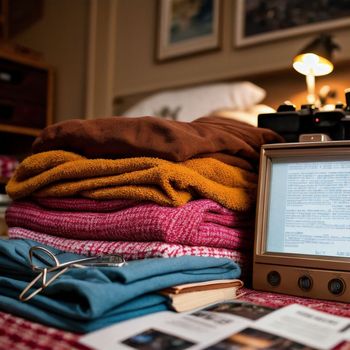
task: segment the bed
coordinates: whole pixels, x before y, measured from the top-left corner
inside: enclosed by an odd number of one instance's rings
[[[53,349],[58,350],[87,350],[92,349],[78,342],[81,335],[52,328],[8,314],[0,312],[0,349],[23,350],[30,350],[34,349],[39,350]],[[240,300],[274,308],[283,307],[295,303],[335,315],[346,317],[350,317],[350,308],[349,304],[333,302],[320,301],[306,298],[294,297],[280,294],[264,292],[260,292],[249,289],[244,289],[244,293]]]
[[[159,93],[170,92],[180,92],[186,89],[200,88],[209,84],[226,84],[248,82],[256,86],[264,91],[264,96],[261,98],[257,91],[248,97],[255,97],[249,102],[250,106],[257,104],[264,104],[273,109],[277,109],[279,105],[285,101],[290,101],[299,108],[302,104],[306,103],[306,88],[305,77],[291,68],[287,69],[273,69],[262,73],[230,77],[226,79],[222,80],[199,83],[183,86],[171,86],[161,90],[144,91],[140,89],[131,94],[119,95],[114,98],[113,105],[114,115],[122,115],[146,99],[154,97]],[[335,103],[339,101],[345,102],[344,94],[344,90],[349,88],[350,75],[349,64],[349,60],[343,60],[335,63],[334,71],[329,75],[317,78],[316,83],[316,92],[320,91],[321,87],[328,86],[336,94],[327,100],[327,103]],[[234,106],[230,105],[228,106],[219,106],[221,108],[244,111],[248,105]],[[214,107],[208,110],[213,111]]]

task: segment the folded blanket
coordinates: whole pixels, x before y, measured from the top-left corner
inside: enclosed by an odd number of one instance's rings
[[[69,239],[53,236],[39,232],[17,227],[9,227],[8,234],[10,238],[19,238],[28,239],[39,242],[46,245],[54,247],[62,251],[91,256],[95,256],[113,254],[121,254],[127,260],[135,260],[148,258],[161,257],[167,258],[188,255],[221,258],[228,258],[238,263],[244,271],[251,262],[251,250],[232,250],[224,248],[219,248],[200,246],[189,246],[177,244],[172,244],[161,242],[137,242],[115,241],[87,240],[83,240]]]
[[[157,157],[173,161],[181,162],[204,154],[208,157],[212,153],[223,153],[247,160],[256,166],[259,158],[260,145],[267,143],[283,142],[282,138],[271,130],[259,128],[231,119],[220,117],[211,116],[198,119],[189,123],[150,117],[131,118],[123,117],[114,117],[85,120],[68,120],[46,127],[33,144],[33,152],[37,153],[57,149],[61,149],[75,152],[90,158],[120,158],[145,156],[150,157]]]
[[[239,213],[226,209],[212,200],[198,200],[192,201],[181,207],[164,207],[150,203],[140,203],[133,206],[106,212],[97,212],[100,202],[87,199],[77,199],[43,198],[46,204],[52,203],[57,209],[47,209],[31,201],[19,200],[12,203],[6,213],[6,222],[9,227],[20,227],[56,236],[67,238],[108,240],[121,241],[160,241],[185,245],[219,247],[233,249],[250,248],[253,241],[253,216],[242,215],[247,220],[242,222]],[[101,201],[120,207],[123,200]],[[84,210],[86,206],[90,208],[94,206],[94,212]],[[71,206],[76,210],[80,207],[81,211],[70,211]],[[125,204],[129,206],[129,201]]]
[[[230,209],[243,211],[251,208],[255,200],[257,175],[210,158],[193,159],[180,164],[154,158],[132,158],[112,160],[104,159],[88,159],[73,153],[62,151],[49,151],[27,157],[19,166],[6,187],[8,193],[14,200],[33,194],[37,196],[54,197],[80,196],[98,199],[135,199],[141,201],[152,201],[162,205],[180,206],[195,198],[206,198],[211,199]]]
[[[34,274],[29,265],[28,254],[29,248],[39,243],[28,240],[2,240],[0,244],[0,264],[2,268],[0,274],[0,309],[21,316],[63,329],[80,332],[86,332],[107,326],[118,321],[167,308],[166,298],[157,294],[158,290],[179,284],[213,280],[218,279],[236,278],[240,276],[240,269],[234,262],[228,259],[223,259],[187,256],[165,259],[146,259],[128,262],[124,267],[76,268],[69,269],[40,293],[25,303],[18,300],[18,295],[27,286],[27,281],[32,279]],[[53,248],[44,246],[53,252],[58,260],[62,263],[84,257],[79,255],[63,252]]]

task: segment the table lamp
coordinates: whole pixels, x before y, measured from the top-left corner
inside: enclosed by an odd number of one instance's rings
[[[306,76],[307,92],[308,92],[307,99],[307,103],[315,105],[317,103],[315,93],[315,77],[329,74],[333,71],[332,56],[334,50],[340,48],[332,39],[331,35],[326,34],[322,34],[315,39],[299,52],[293,60],[293,68],[298,72]]]

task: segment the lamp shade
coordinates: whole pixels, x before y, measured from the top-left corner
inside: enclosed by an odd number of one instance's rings
[[[293,68],[300,73],[305,75],[320,76],[325,75],[331,73],[333,69],[332,58],[332,54],[334,50],[340,47],[333,41],[331,36],[326,34],[322,34],[315,39],[297,54],[297,55],[293,60]]]

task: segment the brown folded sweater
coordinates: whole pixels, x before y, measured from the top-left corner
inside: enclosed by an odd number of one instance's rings
[[[226,163],[248,169],[256,168],[258,161],[261,144],[281,142],[282,138],[271,130],[259,128],[231,119],[212,116],[200,118],[192,122],[182,122],[147,116],[138,118],[118,117],[112,117],[87,120],[68,120],[49,126],[42,131],[33,144],[33,152],[37,153],[57,149],[75,152],[89,158],[108,158],[113,159],[135,157],[155,157],[177,162],[181,162],[191,158],[206,157],[216,158]]]
[[[79,196],[96,199],[131,199],[143,201],[152,201],[162,205],[177,206],[182,205],[195,198],[206,198],[211,199],[230,209],[243,211],[251,208],[255,201],[257,176],[256,174],[226,164],[211,158],[192,159],[181,163],[176,163],[160,159],[143,157],[111,160],[107,159],[87,159],[76,154],[64,151],[50,151],[33,155],[25,159],[19,166],[7,186],[7,192],[14,200],[31,195],[50,197],[60,197]]]

